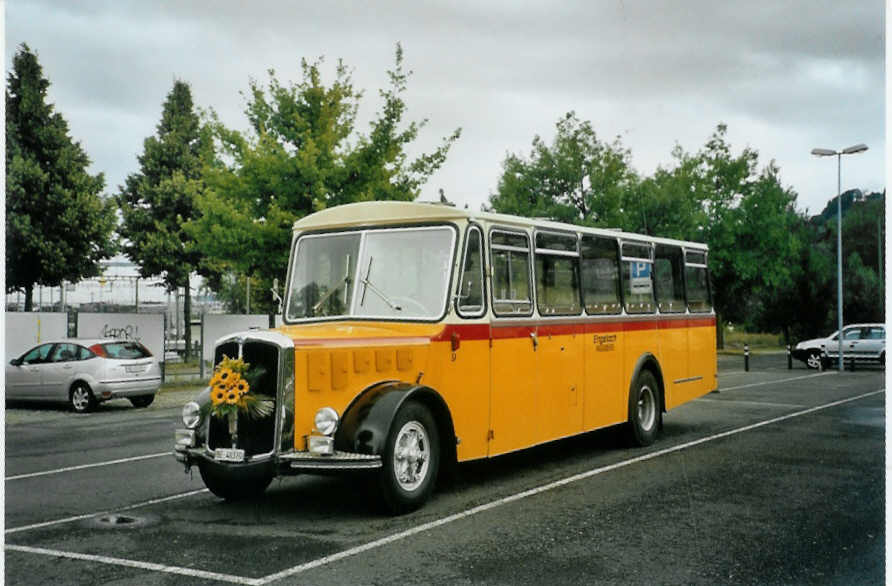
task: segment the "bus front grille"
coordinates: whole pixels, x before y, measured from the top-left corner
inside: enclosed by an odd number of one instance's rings
[[[241,357],[249,366],[249,380],[253,380],[250,393],[262,395],[275,402],[277,398],[278,383],[279,347],[266,342],[246,340],[241,349]],[[244,449],[247,457],[269,454],[273,451],[275,435],[275,408],[272,413],[266,417],[254,419],[244,412],[239,412],[238,419],[236,448]],[[230,436],[228,422],[225,418],[211,417],[209,423],[207,444],[210,449],[234,447]],[[215,356],[215,363],[219,363],[224,354],[232,358],[238,357],[238,345],[234,342],[228,342],[218,347]]]

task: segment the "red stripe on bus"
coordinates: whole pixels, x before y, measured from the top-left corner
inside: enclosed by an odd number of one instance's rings
[[[535,332],[537,326],[535,324],[528,326],[516,326],[492,327],[492,339],[524,338]]]
[[[429,339],[433,342],[451,341],[453,333],[459,336],[459,340],[488,340],[490,337],[490,324],[447,324],[441,332]]]

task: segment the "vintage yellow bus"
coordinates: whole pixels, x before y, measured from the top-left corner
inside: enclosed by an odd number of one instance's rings
[[[367,202],[336,206],[295,222],[281,327],[268,331],[242,331],[216,341],[215,362],[237,359],[252,389],[268,408],[258,414],[246,408],[228,416],[216,407],[227,405],[219,367],[210,387],[183,408],[183,428],[176,431],[175,456],[187,466],[197,465],[208,488],[221,498],[234,499],[260,494],[277,475],[366,470],[375,474],[382,501],[397,514],[418,507],[431,495],[440,470],[448,464],[493,457],[600,428],[624,424],[633,444],[651,445],[661,427],[663,412],[716,389],[715,315],[712,307],[706,245],[424,203]]]

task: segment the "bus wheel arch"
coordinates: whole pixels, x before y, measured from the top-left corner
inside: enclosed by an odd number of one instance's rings
[[[430,387],[397,381],[383,381],[369,387],[350,403],[342,417],[342,422],[335,436],[335,446],[339,450],[376,455],[380,455],[383,451],[394,420],[401,407],[409,400],[419,403],[429,410],[434,420],[440,440],[440,464],[448,469],[452,468],[457,460],[456,439],[452,415],[445,401],[437,390]]]

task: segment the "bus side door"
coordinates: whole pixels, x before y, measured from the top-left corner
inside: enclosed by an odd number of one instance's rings
[[[516,450],[533,445],[539,436],[538,404],[536,395],[537,373],[537,328],[532,316],[531,248],[528,233],[519,230],[493,229],[490,233],[491,300],[494,317],[492,324],[489,454],[491,456]]]

